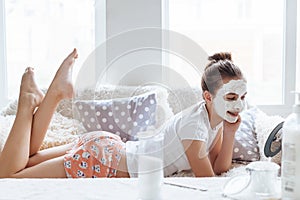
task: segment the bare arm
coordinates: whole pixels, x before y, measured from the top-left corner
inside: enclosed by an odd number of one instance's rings
[[[232,160],[233,149],[235,133],[239,126],[241,121],[241,118],[239,117],[236,123],[230,123],[225,121],[223,122],[224,126],[222,131],[222,129],[219,130],[224,132],[220,134],[221,136],[218,141],[217,143],[212,150],[210,154],[215,158],[213,162],[213,167],[214,171],[216,174],[220,174],[229,170],[231,166]]]
[[[206,145],[203,141],[191,140],[183,140],[182,143],[184,147],[186,155],[188,159],[192,169],[196,177],[210,177],[215,175],[210,161],[208,157],[208,155],[206,155]]]
[[[210,162],[212,163],[213,169],[214,167],[214,166],[216,159],[217,158],[220,151],[221,151],[223,136],[223,129],[221,129],[223,128],[219,129],[218,133],[215,139],[215,140],[212,145],[212,148],[210,148],[209,155]]]

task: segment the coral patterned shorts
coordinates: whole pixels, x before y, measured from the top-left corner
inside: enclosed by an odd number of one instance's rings
[[[122,153],[125,149],[125,145],[122,141],[119,136],[108,132],[102,131],[95,132],[91,132],[87,133],[77,140],[77,141],[72,149],[68,151],[64,158],[64,167],[68,178],[86,178],[109,177],[116,177],[117,170],[121,157]]]

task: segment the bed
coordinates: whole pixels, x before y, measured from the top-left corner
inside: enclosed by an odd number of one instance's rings
[[[125,100],[128,102],[133,100],[140,101],[135,97],[141,95],[144,99],[154,92],[156,96],[155,120],[153,120],[153,125],[158,127],[162,125],[166,120],[182,110],[195,103],[202,98],[200,90],[196,88],[190,89],[183,88],[170,91],[156,86],[149,86],[142,88],[138,88],[130,86],[120,86],[104,85],[96,91],[86,90],[77,93],[76,97],[71,100],[65,100],[61,102],[56,111],[49,127],[41,149],[68,143],[74,140],[93,127],[91,123],[89,128],[86,123],[82,120],[83,112],[78,109],[79,104],[74,103],[89,100],[97,100],[101,101],[101,106],[115,106],[120,99]],[[269,116],[253,105],[248,105],[247,112],[244,112],[242,117],[243,121],[238,133],[236,135],[232,167],[229,171],[216,178],[211,178],[203,179],[193,178],[193,173],[190,171],[183,171],[173,175],[169,180],[179,181],[182,184],[188,183],[193,185],[202,184],[210,188],[210,192],[205,193],[177,187],[168,186],[164,186],[164,194],[167,200],[171,194],[177,197],[198,196],[209,197],[206,195],[212,195],[216,199],[223,199],[220,195],[221,187],[228,178],[240,174],[245,173],[245,166],[250,162],[260,160],[267,160],[263,152],[265,142],[271,131],[276,125],[284,120],[281,116]],[[83,199],[118,199],[119,196],[128,197],[127,199],[134,199],[137,190],[135,180],[119,179],[121,180],[76,180],[46,179],[2,179],[0,182],[0,199],[52,199],[56,198],[61,199],[66,198]],[[17,100],[12,100],[6,107],[2,109],[0,117],[0,148],[2,149],[16,114],[17,104]],[[271,159],[274,162],[280,164],[281,157],[280,153]],[[122,139],[125,141],[133,138],[124,136]],[[118,188],[118,193],[111,192],[110,188],[114,190]],[[126,112],[132,112],[129,108]],[[121,132],[119,136],[123,136]]]
[[[23,199],[38,200],[42,199],[46,200],[61,199],[68,199],[79,200],[84,199],[88,200],[90,199],[97,200],[95,199],[112,200],[117,199],[132,200],[138,198],[138,183],[137,179],[129,179],[124,178],[120,179],[72,179],[74,180],[66,179],[4,179],[0,180],[1,195],[0,200]],[[205,189],[206,191],[164,184],[161,191],[162,200],[167,200],[172,199],[176,200],[187,199],[227,199],[222,196],[222,187],[228,179],[224,177],[219,177],[217,178],[201,178],[197,179],[193,178],[167,178],[166,182],[169,183],[179,184],[185,186],[191,186],[200,189]]]

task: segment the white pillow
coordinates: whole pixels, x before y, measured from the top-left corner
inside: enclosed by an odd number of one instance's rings
[[[202,92],[201,88],[197,88],[196,87],[192,88],[179,88],[171,89],[168,91],[169,95],[168,97],[168,101],[172,110],[174,114],[176,114],[189,107],[203,100],[202,96]]]

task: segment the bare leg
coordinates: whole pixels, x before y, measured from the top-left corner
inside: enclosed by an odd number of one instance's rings
[[[33,118],[32,133],[30,145],[30,155],[34,155],[39,149],[43,141],[48,127],[52,117],[59,103],[63,99],[72,98],[74,92],[72,82],[72,68],[74,64],[75,60],[78,56],[76,48],[72,53],[68,55],[68,56],[63,62],[59,68],[46,94],[44,99],[40,105]]]
[[[33,119],[33,113],[35,108],[39,105],[43,98],[40,92],[36,86],[34,80],[34,74],[31,68],[27,68],[22,78],[20,89],[20,93],[19,97],[18,108],[15,120],[2,152],[0,156],[0,177],[6,177],[14,174],[24,168],[27,164],[29,157],[29,147],[31,135],[31,127]]]
[[[60,156],[60,157],[55,158],[45,161],[41,163],[28,168],[26,168],[17,173],[14,174],[9,177],[12,178],[66,178],[66,175],[64,167],[64,156]]]
[[[74,143],[70,143],[68,144],[62,145],[46,149],[39,151],[34,155],[30,157],[28,162],[26,168],[31,167],[38,164],[51,159],[65,155],[67,151],[71,149],[74,145]]]
[[[71,143],[69,144],[63,145],[51,148],[46,149],[38,152],[36,154],[29,158],[28,164],[27,164],[26,168],[10,176],[10,178],[66,178],[66,175],[64,167],[64,156],[66,153],[66,151],[71,149],[74,144],[75,143]]]

